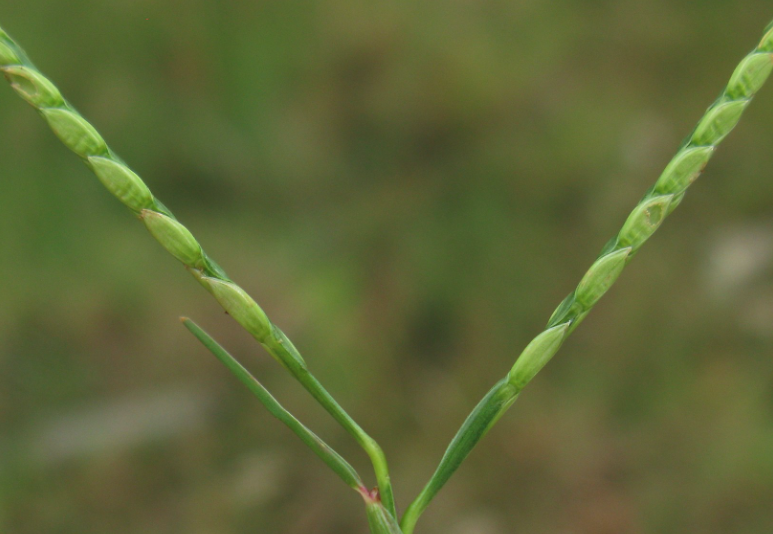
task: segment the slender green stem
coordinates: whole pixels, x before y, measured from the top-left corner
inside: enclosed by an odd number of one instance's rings
[[[14,90],[40,113],[60,140],[83,160],[109,191],[125,205],[142,221],[153,236],[167,251],[184,264],[191,274],[215,297],[225,310],[268,350],[355,439],[369,456],[374,467],[382,499],[386,508],[395,516],[395,505],[386,460],[380,447],[349,415],[332,397],[309,371],[304,360],[286,336],[269,319],[257,303],[240,287],[232,281],[213,259],[206,254],[195,238],[151,192],[145,183],[111,150],[98,132],[63,97],[56,86],[38,71],[20,47],[0,27],[0,68]]]
[[[380,500],[367,493],[363,493],[362,496],[365,501],[368,520],[371,534],[403,534],[401,529],[394,515],[388,511]]]
[[[762,86],[773,69],[773,22],[766,28],[764,37],[756,48],[741,60],[722,94],[707,110],[654,185],[633,210],[617,235],[609,241],[574,291],[561,303],[550,318],[546,330],[539,334],[523,351],[508,374],[489,392],[473,411],[452,441],[437,469],[425,487],[407,509],[401,521],[404,534],[412,534],[418,519],[430,502],[481,438],[512,403],[520,392],[555,354],[565,340],[612,285],[626,265],[644,243],[683,199],[686,190],[701,173],[718,145],[735,126],[754,95]]]
[[[297,379],[312,395],[348,432],[352,434],[371,459],[378,483],[381,502],[392,515],[396,517],[395,504],[388,467],[384,453],[378,443],[365,433],[359,426],[343,409],[308,370],[305,365],[300,365],[296,362],[302,361],[295,347],[278,328],[274,327],[276,334],[268,341],[263,343],[264,347],[277,359],[287,362],[292,373]]]
[[[359,475],[351,465],[318,436],[301,423],[276,400],[260,382],[217,342],[194,322],[187,318],[182,318],[183,325],[238,378],[258,399],[265,406],[269,412],[286,425],[307,445],[349,486],[360,493],[363,488],[363,484]]]
[[[433,476],[418,496],[405,511],[401,523],[404,533],[411,533],[418,519],[434,497],[466,458],[474,446],[488,431],[498,419],[517,398],[518,390],[502,378],[482,399],[468,417],[449,445]]]

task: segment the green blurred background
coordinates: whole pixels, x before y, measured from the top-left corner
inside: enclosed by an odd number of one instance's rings
[[[360,0],[219,2],[215,0],[44,0],[2,3],[0,22],[226,269],[291,337],[327,387],[382,444],[390,458],[399,506],[404,508],[425,482],[462,419],[548,318],[657,175],[773,15],[769,2],[470,0],[371,2]],[[11,534],[77,534],[365,533],[364,511],[357,497],[261,407],[177,322],[178,315],[191,315],[247,364],[290,409],[368,474],[368,462],[355,445],[150,237],[11,90],[0,86],[0,423],[0,532]],[[473,454],[422,519],[419,534],[594,533],[771,533],[773,517],[773,87],[766,87],[683,203],[562,350]]]

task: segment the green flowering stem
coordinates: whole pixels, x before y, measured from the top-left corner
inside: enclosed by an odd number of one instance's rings
[[[400,522],[404,534],[412,534],[419,516],[477,443],[514,401],[520,392],[554,355],[568,336],[580,323],[600,298],[606,293],[635,254],[683,199],[686,190],[699,176],[718,145],[733,129],[754,95],[762,86],[773,70],[773,22],[767,27],[760,44],[740,62],[721,96],[710,106],[654,185],[633,210],[616,236],[609,241],[574,291],[559,305],[548,322],[547,328],[533,340],[519,356],[510,372],[491,390],[475,408],[452,441],[431,479],[406,511]]]
[[[130,169],[109,147],[94,127],[83,118],[63,97],[55,85],[38,71],[21,48],[0,28],[0,69],[18,95],[35,108],[63,143],[83,160],[110,192],[142,221],[153,236],[170,254],[183,263],[192,275],[213,295],[229,314],[265,347],[267,351],[291,373],[332,416],[342,426],[350,433],[369,456],[374,467],[383,505],[396,517],[394,501],[386,459],[380,447],[344,410],[309,371],[303,358],[285,335],[269,319],[257,303],[227,276],[225,272],[206,254],[195,238],[151,192],[139,176]]]
[[[267,409],[270,413],[286,425],[308,446],[351,488],[360,492],[364,486],[359,475],[352,466],[320,438],[301,423],[278,402],[254,376],[246,369],[229,353],[193,321],[187,318],[181,318],[183,325],[249,389]]]
[[[433,476],[418,496],[407,509],[401,520],[401,524],[404,534],[411,534],[418,519],[434,497],[454,473],[479,441],[514,402],[517,398],[519,390],[504,378],[494,386],[478,404],[467,418],[451,442]]]

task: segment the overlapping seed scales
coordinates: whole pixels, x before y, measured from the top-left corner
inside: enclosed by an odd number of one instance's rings
[[[582,279],[575,292],[575,299],[588,308],[592,306],[602,297],[615,281],[623,270],[628,256],[631,251],[631,247],[627,247],[599,258],[591,267]]]
[[[271,323],[261,308],[246,292],[232,282],[228,282],[204,276],[200,278],[201,283],[206,286],[226,311],[251,334],[261,342],[265,341],[271,333]]]
[[[698,146],[715,145],[722,141],[726,135],[728,135],[737,124],[749,100],[739,100],[737,101],[726,101],[718,104],[709,109],[698,125],[691,139],[691,143]]]
[[[559,349],[565,337],[568,328],[571,323],[567,322],[544,331],[530,342],[516,361],[508,376],[508,382],[520,390],[543,368]]]
[[[766,33],[762,39],[757,49],[758,51],[763,52],[773,52],[773,23],[767,29]]]
[[[55,134],[65,145],[82,158],[87,158],[91,156],[105,155],[107,151],[107,145],[94,127],[79,115],[69,110],[60,108],[41,109],[42,114]]]
[[[745,98],[751,98],[762,87],[773,69],[773,54],[769,53],[758,53],[751,54],[742,60],[731,77],[726,90],[726,95],[732,99]]]
[[[682,192],[674,195],[671,201],[668,206],[667,213],[666,211],[666,216],[670,215],[681,203],[685,197],[686,191],[682,191]]]
[[[669,205],[674,195],[663,195],[651,198],[638,205],[632,212],[624,224],[618,236],[618,242],[621,246],[630,247],[634,250],[638,248],[655,232],[667,215]]]
[[[554,311],[549,320],[547,326],[548,328],[567,321],[577,316],[582,311],[583,307],[576,299],[574,291],[564,299]]]
[[[15,65],[20,63],[20,59],[14,49],[10,46],[4,41],[8,38],[4,33],[0,31],[0,66]]]
[[[189,230],[179,222],[165,215],[147,209],[141,211],[140,216],[147,228],[157,241],[171,254],[185,265],[191,267],[199,267],[203,261],[203,254],[199,244]]]
[[[686,147],[677,153],[663,172],[656,183],[654,190],[658,193],[664,194],[673,193],[681,193],[695,181],[705,167],[712,155],[714,150],[713,146]]]
[[[106,188],[126,206],[138,213],[153,206],[153,196],[144,182],[126,166],[106,157],[89,157],[88,162],[94,172]]]
[[[24,66],[16,65],[2,68],[6,78],[10,83],[12,88],[26,101],[37,108],[46,107],[57,107],[63,104],[63,99],[58,89],[46,78],[36,71]]]

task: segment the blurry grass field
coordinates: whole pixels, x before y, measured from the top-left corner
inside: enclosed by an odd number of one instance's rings
[[[2,8],[3,24],[119,152],[295,341],[321,379],[387,450],[399,499],[418,492],[465,414],[541,326],[664,165],[771,16],[767,3],[686,3],[424,2],[377,8],[355,1],[277,2],[223,6],[208,0],[171,3],[74,1],[13,4]],[[4,248],[0,312],[0,531],[12,533],[77,533],[363,532],[360,504],[178,326],[177,315],[192,315],[240,357],[302,419],[362,467],[368,461],[286,375],[200,291],[9,90],[0,91],[0,242]],[[773,522],[773,217],[772,97],[764,90],[683,204],[550,365],[472,456],[427,514],[418,532],[488,534],[515,532],[770,532]]]

